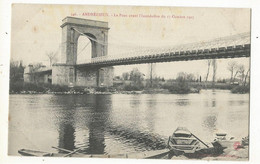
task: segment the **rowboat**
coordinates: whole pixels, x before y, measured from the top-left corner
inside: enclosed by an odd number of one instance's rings
[[[81,149],[77,149],[74,151],[69,150],[56,147],[51,147],[57,149],[64,152],[65,153],[50,153],[42,151],[35,150],[23,149],[18,150],[18,153],[24,156],[46,157],[74,157],[93,158],[130,158],[149,159],[157,159],[164,158],[168,155],[169,151],[168,149],[157,150],[151,151],[140,152],[136,153],[118,154],[88,154],[80,153],[79,150]]]
[[[223,147],[217,143],[213,142],[214,143],[209,143],[207,144],[200,139],[189,131],[186,127],[178,127],[169,138],[168,143],[167,145],[171,152],[170,154],[173,155],[184,155],[192,157],[200,158],[210,155],[214,155],[221,154],[223,151]]]
[[[175,153],[173,154],[179,155],[177,154],[190,153],[194,153],[202,148],[200,148],[200,143],[192,134],[187,128],[183,127],[179,127],[173,132],[172,136],[169,137],[168,144],[169,149]]]
[[[35,150],[25,149],[21,149],[17,151],[19,152],[18,153],[24,156],[38,156],[36,157],[43,156],[53,156],[53,153],[50,153],[42,151]]]
[[[228,133],[222,132],[217,132],[219,133],[215,133],[215,137],[214,142],[220,144],[223,148],[232,149],[236,149],[240,147],[241,147],[242,144],[240,140],[238,140],[234,137],[229,135],[226,134]]]

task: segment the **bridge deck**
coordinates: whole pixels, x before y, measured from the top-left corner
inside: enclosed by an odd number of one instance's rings
[[[128,57],[124,57],[116,59],[109,59],[109,57],[104,57],[100,59],[93,58],[91,62],[89,63],[81,64],[77,64],[78,68],[94,66],[99,67],[113,66],[120,65],[140,64],[147,63],[165,62],[180,61],[197,60],[206,59],[212,59],[229,58],[250,57],[250,44],[244,44],[246,45],[241,45],[224,47],[207,49],[194,50],[180,51],[164,53],[160,53],[156,54],[140,56]]]

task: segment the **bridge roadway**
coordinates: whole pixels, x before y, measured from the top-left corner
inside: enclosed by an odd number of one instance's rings
[[[77,68],[92,67],[103,67],[121,65],[139,64],[150,63],[164,62],[181,61],[195,60],[210,59],[231,58],[250,57],[250,44],[246,44],[242,45],[230,46],[224,47],[207,49],[193,50],[181,51],[162,53],[157,53],[155,54],[138,56],[130,57],[113,58],[109,59],[109,56],[105,56],[100,58],[92,58],[91,62],[83,64],[77,64],[76,66]]]

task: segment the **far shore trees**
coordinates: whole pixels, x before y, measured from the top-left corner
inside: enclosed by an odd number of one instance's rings
[[[143,90],[144,88],[144,83],[143,85],[144,77],[145,75],[141,72],[137,69],[139,68],[134,68],[129,72],[125,72],[122,74],[121,79],[123,80],[123,84],[122,86],[124,90],[128,91],[132,91]]]
[[[217,63],[216,59],[213,59],[212,61],[213,73],[212,77],[213,75],[212,80],[212,86],[214,86],[216,81],[216,77],[217,67]]]
[[[209,74],[211,64],[211,60],[209,60],[211,59],[207,60],[207,64],[208,68],[207,67],[207,72],[205,80],[207,83]]]
[[[57,61],[56,55],[57,57],[57,52],[47,52],[46,55],[48,57],[50,66],[51,67],[53,66],[51,65]]]
[[[125,80],[129,80],[129,73],[128,72],[124,72],[122,75],[122,79]]]
[[[23,82],[23,78],[24,70],[25,66],[24,68],[23,63],[22,61],[16,61],[12,59],[11,58],[10,67],[10,84],[17,82]]]
[[[130,73],[129,80],[131,80],[132,81],[134,85],[141,85],[142,84],[142,80],[145,78],[143,76],[145,75],[136,68],[134,68]]]
[[[250,68],[249,68],[245,76],[243,85],[245,86],[247,82],[247,78],[251,79],[250,78],[249,75],[250,77]]]
[[[233,61],[231,62],[229,62],[228,65],[227,69],[229,70],[231,74],[230,79],[230,84],[234,83],[236,81],[240,83],[240,84],[245,86],[249,77],[250,71],[250,67],[246,72],[245,66],[242,64],[238,64],[237,62]]]
[[[227,69],[230,71],[231,75],[230,79],[230,83],[233,82],[233,75],[237,67],[237,62],[233,61],[232,61],[228,63],[228,65]]]

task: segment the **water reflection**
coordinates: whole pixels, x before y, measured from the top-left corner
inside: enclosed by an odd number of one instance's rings
[[[145,121],[147,124],[148,131],[154,131],[154,123],[155,125],[154,121],[151,120],[155,120],[155,116],[157,107],[157,101],[159,101],[155,98],[157,98],[157,95],[151,94],[152,95],[147,95],[147,99],[148,99],[146,102],[146,108],[145,117]]]
[[[109,114],[109,110],[111,107],[111,96],[96,95],[92,95],[87,97],[82,96],[82,97],[78,96],[75,98],[69,99],[68,97],[67,101],[63,101],[65,106],[71,110],[69,111],[60,110],[62,114],[59,124],[59,147],[67,149],[72,150],[76,148],[75,143],[75,129],[72,124],[77,124],[78,121],[85,122],[85,125],[88,129],[89,134],[84,136],[88,136],[88,142],[84,143],[81,143],[81,146],[84,146],[85,148],[82,153],[100,154],[104,154],[105,146],[105,130],[107,125],[107,121],[110,117]],[[72,111],[75,110],[74,114],[78,110],[83,110],[85,111],[81,117],[82,119],[78,120],[70,111]],[[82,109],[81,103],[89,105]]]
[[[104,154],[105,146],[105,130],[107,126],[108,128],[107,122],[107,118],[110,118],[109,114],[110,112],[109,111],[111,107],[111,96],[107,96],[105,97],[102,95],[93,95],[93,107],[91,111],[91,113],[93,113],[91,121],[87,120],[85,120],[89,122],[88,126],[89,132],[89,144],[87,150],[86,148],[86,153],[99,154]]]
[[[245,101],[244,100],[240,100],[239,102],[238,100],[239,105],[244,105]]]
[[[104,122],[95,122],[96,121],[95,119],[93,123],[92,121],[89,125],[89,144],[87,150],[86,148],[86,153],[98,154],[102,154],[104,153],[105,145],[105,141],[104,137],[105,135]]]
[[[135,109],[138,109],[140,106],[141,102],[140,98],[141,100],[141,95],[137,94],[138,95],[133,95],[130,101],[130,106]]]
[[[212,107],[216,107],[216,99],[214,97],[211,101],[212,103]]]
[[[214,115],[209,115],[205,117],[203,123],[204,127],[207,127],[205,128],[213,132],[216,128],[217,116],[213,114]]]
[[[212,99],[208,99],[204,101],[204,106],[207,107],[217,107],[217,102],[216,98],[210,98]]]
[[[65,106],[61,108],[64,110],[55,110],[53,114],[55,114],[53,115],[59,119],[56,119],[56,124],[58,128],[58,135],[59,133],[58,140],[58,147],[70,150],[74,150],[75,148],[75,132],[74,121],[75,123],[74,116],[75,114],[74,109],[75,111],[76,98],[70,95],[66,96],[65,95],[62,99],[58,97],[60,96],[50,98],[50,102],[53,104],[65,104]]]
[[[229,105],[233,105],[231,106],[238,105],[243,105],[247,102],[244,100],[230,100],[229,103]]]
[[[177,99],[176,104],[176,105],[181,106],[185,106],[190,105],[190,103],[188,99]]]
[[[60,124],[59,134],[59,138],[58,147],[63,148],[69,150],[74,150],[75,148],[75,138],[74,134],[75,132],[75,128],[70,124]]]

